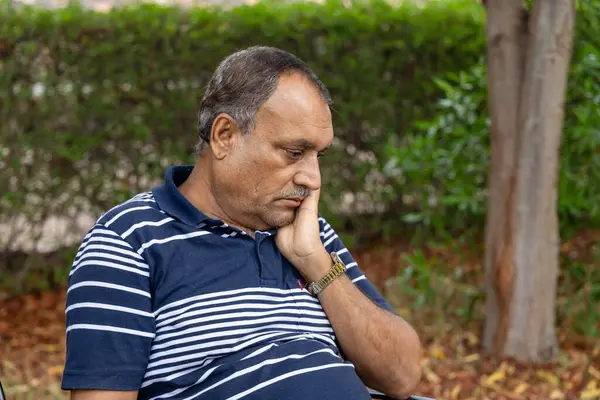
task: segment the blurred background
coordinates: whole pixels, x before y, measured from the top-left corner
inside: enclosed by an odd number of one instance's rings
[[[565,41],[571,43],[562,124],[554,131],[559,132],[558,167],[536,172],[541,176],[554,176],[556,203],[547,218],[556,218],[559,241],[546,249],[556,253],[556,266],[536,265],[535,271],[556,271],[556,280],[531,290],[530,296],[552,295],[546,302],[554,318],[547,328],[557,344],[548,357],[516,356],[508,344],[498,350],[484,340],[494,313],[485,302],[493,294],[486,257],[490,250],[488,219],[492,135],[488,67],[490,45],[485,31],[493,1],[461,0],[331,0],[311,1],[175,0],[141,3],[124,0],[83,0],[79,3],[57,0],[0,1],[0,377],[8,399],[66,399],[59,387],[64,360],[64,300],[70,266],[82,237],[102,213],[122,201],[161,182],[167,165],[194,162],[196,114],[205,86],[218,62],[233,51],[256,44],[278,46],[304,59],[332,91],[336,139],[331,153],[322,159],[322,213],[330,220],[369,278],[402,315],[418,329],[424,343],[423,378],[418,393],[442,399],[600,399],[600,38],[600,0],[576,0],[575,28]],[[521,4],[526,15],[537,3],[526,0]]]

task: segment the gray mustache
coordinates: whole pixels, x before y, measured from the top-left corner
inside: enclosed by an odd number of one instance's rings
[[[302,198],[307,197],[310,195],[310,191],[308,188],[304,187],[302,188],[298,188],[292,192],[284,194],[282,197],[285,198],[304,197]]]

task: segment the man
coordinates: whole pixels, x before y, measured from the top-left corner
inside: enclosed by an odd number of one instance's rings
[[[71,270],[67,300],[67,357],[62,386],[76,399],[369,399],[367,386],[397,398],[408,397],[420,378],[420,341],[414,330],[396,314],[364,276],[331,226],[317,213],[321,179],[318,161],[333,139],[329,92],[312,71],[293,55],[275,48],[253,47],[228,56],[217,68],[206,90],[199,112],[199,156],[194,166],[179,166],[168,169],[164,184],[131,199],[102,215],[83,241]]]

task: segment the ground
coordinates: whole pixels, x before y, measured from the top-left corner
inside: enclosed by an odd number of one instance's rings
[[[574,399],[600,399],[600,344],[577,336],[564,329],[559,329],[560,353],[558,359],[545,365],[531,366],[508,359],[496,359],[481,352],[480,340],[481,320],[474,317],[470,323],[443,309],[431,310],[437,304],[426,299],[423,308],[399,307],[399,311],[416,326],[423,341],[424,351],[422,363],[423,378],[416,393],[441,399]],[[0,303],[0,374],[8,399],[67,399],[67,394],[59,389],[64,360],[64,314],[65,290],[59,290],[16,297]],[[406,264],[401,258],[408,250],[406,246],[391,244],[383,248],[362,251],[356,254],[357,260],[367,275],[397,306],[403,299],[398,294],[399,286],[390,285],[390,278],[405,272]],[[421,323],[425,314],[435,317],[436,322]],[[437,254],[449,262],[451,255]],[[435,295],[445,300],[444,294],[438,291]],[[462,264],[469,265],[469,260],[463,257]]]

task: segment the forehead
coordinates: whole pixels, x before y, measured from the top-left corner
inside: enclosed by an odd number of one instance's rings
[[[327,147],[333,138],[333,131],[331,115],[329,107],[320,95],[318,90],[310,80],[301,74],[295,73],[283,75],[280,79],[277,89],[257,113],[256,124],[256,132],[260,135],[267,135],[270,141],[294,141],[303,140],[315,147]]]

